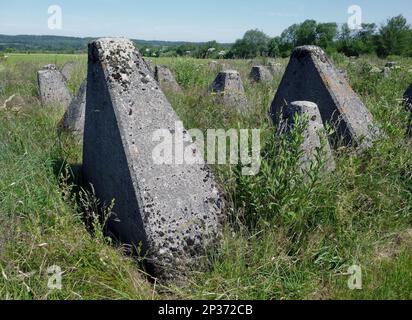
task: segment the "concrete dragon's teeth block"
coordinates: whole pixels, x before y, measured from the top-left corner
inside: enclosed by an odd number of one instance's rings
[[[257,83],[264,82],[268,82],[273,81],[273,77],[269,69],[263,66],[253,66],[250,73],[250,77],[252,80],[253,81]]]
[[[242,80],[240,75],[238,71],[232,70],[226,70],[219,73],[210,87],[209,91],[216,96],[216,102],[223,105],[236,108],[240,111],[244,110],[248,108],[248,102],[245,93]]]
[[[89,53],[83,161],[83,170],[85,181],[93,185],[96,194],[102,204],[107,206],[115,199],[113,214],[108,224],[108,231],[119,241],[137,250],[141,248],[153,273],[161,278],[172,279],[178,277],[198,263],[199,259],[219,240],[224,219],[223,208],[224,201],[211,171],[203,164],[160,164],[155,161],[152,151],[160,144],[154,138],[159,131],[166,131],[177,140],[176,123],[179,119],[157,83],[151,76],[146,64],[132,42],[126,39],[116,39],[104,38],[89,44]],[[189,134],[183,129],[183,144],[199,154]]]
[[[161,65],[156,65],[155,67],[155,71],[154,75],[156,80],[159,84],[163,91],[164,90],[178,92],[182,92],[181,88],[177,82],[172,72],[168,67]]]
[[[296,48],[293,52],[288,66],[274,99],[271,108],[271,116],[276,121],[283,107],[288,104],[294,101],[311,101],[317,104],[321,113],[324,123],[329,122],[336,128],[336,135],[335,139],[343,140],[345,144],[361,148],[362,149],[370,147],[375,139],[381,134],[380,130],[375,124],[372,115],[362,102],[358,96],[353,90],[344,76],[333,64],[321,48],[314,46],[304,46]]]
[[[303,133],[303,142],[300,148],[303,154],[300,160],[300,165],[303,171],[308,171],[312,165],[317,161],[317,154],[319,150],[323,151],[322,157],[325,162],[323,168],[325,172],[331,172],[335,170],[336,166],[333,155],[326,133],[318,107],[315,103],[304,101],[297,101],[291,103],[283,108],[281,120],[279,124],[279,130],[278,134],[281,135],[289,133],[295,129],[295,116],[301,117],[301,119],[307,121],[307,126]]]

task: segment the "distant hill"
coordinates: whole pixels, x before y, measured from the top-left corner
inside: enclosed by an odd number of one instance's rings
[[[26,51],[35,52],[85,52],[87,48],[87,44],[97,38],[82,38],[74,37],[52,36],[19,35],[13,36],[0,34],[0,51],[4,51],[7,49],[11,49],[20,52],[28,52]],[[146,46],[151,47],[168,47],[177,46],[185,44],[202,44],[200,43],[195,43],[179,41],[137,40],[132,40],[140,47]]]

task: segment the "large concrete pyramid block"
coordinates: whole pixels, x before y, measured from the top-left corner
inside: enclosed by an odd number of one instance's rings
[[[343,75],[337,69],[326,55],[323,50],[318,47],[312,46],[297,47],[293,52],[288,66],[277,92],[271,107],[271,114],[274,121],[278,118],[282,108],[286,105],[294,101],[310,101],[317,104],[321,113],[324,123],[329,122],[336,126],[337,135],[339,139],[343,137],[345,144],[361,147],[369,147],[377,136],[379,131],[375,125],[371,114],[351,87]]]
[[[307,121],[307,125],[305,130],[303,133],[303,142],[300,147],[302,154],[300,165],[303,170],[306,171],[310,170],[311,166],[317,162],[319,155],[324,163],[324,171],[331,172],[335,170],[336,166],[331,149],[322,120],[319,110],[317,105],[311,102],[303,101],[297,101],[291,103],[283,108],[282,112],[282,116],[279,128],[279,134],[285,134],[290,132],[295,129],[296,124],[295,123],[296,116],[301,117],[301,120]],[[318,154],[320,150],[324,152],[322,154]]]
[[[65,78],[59,70],[55,66],[51,65],[46,65],[42,70],[38,71],[37,78],[38,76],[38,83],[41,103],[45,106],[48,105],[60,105],[66,107],[68,107],[72,99],[72,97],[67,87]]]
[[[219,238],[223,219],[222,208],[222,197],[210,171],[204,164],[181,164],[176,160],[169,164],[160,164],[155,160],[154,151],[159,145],[159,133],[167,133],[177,144],[181,143],[190,150],[190,154],[201,155],[187,131],[175,129],[179,119],[157,83],[151,76],[146,64],[130,40],[122,39],[101,39],[89,44],[89,58],[85,129],[84,136],[84,155],[83,168],[86,181],[92,184],[98,197],[107,206],[115,199],[114,214],[108,225],[111,235],[121,242],[138,248],[140,244],[154,273],[165,278],[172,278],[194,264]]]
[[[240,75],[238,71],[232,70],[226,70],[219,73],[214,81],[210,87],[210,91],[216,95],[216,102],[224,105],[237,108],[239,110],[245,110],[248,106],[248,102],[246,97],[242,80]]]
[[[87,79],[81,85],[76,96],[73,99],[64,115],[63,122],[63,128],[68,131],[73,133],[79,140],[83,140],[84,127],[85,119],[86,99],[87,85]]]

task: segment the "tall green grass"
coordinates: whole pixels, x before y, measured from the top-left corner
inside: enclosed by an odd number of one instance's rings
[[[268,117],[269,106],[281,78],[279,74],[271,84],[254,85],[247,80],[252,61],[222,61],[226,67],[240,70],[250,106],[248,112],[240,113],[233,109],[217,105],[206,91],[216,74],[208,69],[206,60],[161,58],[154,61],[171,67],[184,90],[183,94],[167,93],[169,100],[188,129],[261,129],[263,160],[260,174],[252,177],[241,176],[238,166],[213,166],[214,173],[227,194],[230,217],[220,249],[206,256],[203,264],[191,272],[186,282],[177,286],[149,281],[136,262],[122,255],[122,248],[116,248],[99,233],[93,236],[86,232],[79,208],[70,195],[73,187],[67,178],[66,169],[75,172],[81,160],[81,147],[69,137],[56,135],[56,127],[64,110],[36,108],[18,112],[0,110],[0,221],[8,221],[0,226],[14,232],[2,232],[0,239],[0,297],[32,299],[135,299],[168,298],[193,299],[412,299],[412,242],[411,238],[412,186],[412,144],[404,138],[409,115],[403,108],[399,100],[412,80],[412,59],[396,59],[401,67],[388,78],[370,72],[369,64],[382,66],[385,62],[372,56],[353,61],[340,56],[335,58],[338,67],[346,70],[351,83],[386,134],[372,149],[361,155],[343,147],[335,152],[337,171],[329,175],[322,175],[316,166],[306,177],[297,169],[299,134],[283,139],[274,139],[274,129]],[[86,56],[12,56],[0,71],[0,80],[7,81],[6,92],[0,99],[14,93],[30,96],[36,96],[35,70],[41,65],[56,62],[61,65],[66,61],[78,59],[80,67],[71,83],[73,93],[86,73]],[[63,270],[63,290],[49,293],[45,271],[49,265],[59,265]],[[363,290],[349,291],[347,269],[354,264],[361,265],[363,272]]]

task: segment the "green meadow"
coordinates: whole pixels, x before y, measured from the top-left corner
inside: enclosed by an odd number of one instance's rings
[[[24,106],[0,111],[0,299],[203,299],[207,300],[240,299],[280,300],[297,299],[412,299],[412,142],[404,137],[410,114],[402,107],[401,98],[412,81],[412,58],[393,57],[383,60],[370,55],[351,60],[337,53],[331,57],[336,65],[347,72],[351,84],[385,133],[370,150],[358,156],[351,148],[341,147],[334,151],[338,170],[326,176],[315,166],[309,177],[302,175],[298,167],[300,137],[298,132],[290,139],[274,138],[275,129],[268,116],[269,107],[282,76],[278,74],[270,84],[252,84],[248,78],[252,63],[266,64],[267,60],[221,60],[226,67],[241,72],[250,109],[241,113],[215,103],[206,90],[217,74],[208,68],[209,61],[189,58],[155,58],[153,62],[170,66],[183,89],[182,93],[165,92],[187,129],[261,129],[262,159],[260,174],[250,177],[242,176],[238,166],[211,166],[227,197],[229,217],[221,244],[217,250],[205,256],[202,263],[179,284],[165,283],[151,277],[143,270],[140,258],[126,256],[122,247],[115,246],[102,232],[103,228],[96,218],[93,233],[87,232],[83,216],[95,216],[97,199],[87,194],[81,195],[83,206],[79,206],[78,193],[81,175],[82,146],[68,133],[59,133],[57,129],[65,111],[58,107],[40,107],[38,100],[36,73],[43,65],[51,63],[61,66],[68,61],[77,62],[76,70],[68,85],[74,95],[87,74],[87,55],[30,54],[12,54],[0,63],[0,105],[14,93],[24,100]],[[350,290],[348,268],[354,265],[362,267],[362,290]],[[60,266],[62,273],[62,290],[49,290],[48,284],[50,266]],[[373,67],[382,68],[388,60],[396,61],[398,66],[388,78],[373,71]],[[277,59],[286,66],[289,59]]]

